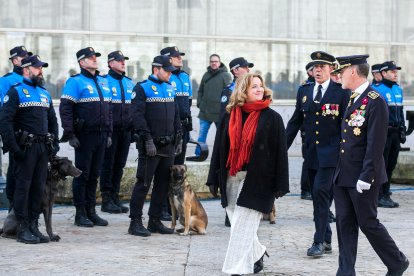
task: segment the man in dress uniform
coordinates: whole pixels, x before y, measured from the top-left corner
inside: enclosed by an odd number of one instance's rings
[[[21,67],[21,63],[22,59],[33,55],[32,52],[28,52],[24,46],[17,46],[10,50],[10,56],[9,58],[13,65],[13,71],[8,73],[0,78],[0,100],[1,102],[0,107],[0,111],[3,103],[4,97],[12,85],[22,82],[23,78],[23,68]],[[7,172],[6,181],[6,194],[10,204],[10,210],[13,205],[13,195],[15,187],[15,179],[13,175],[13,165],[14,161],[11,155],[9,155],[9,164]]]
[[[384,157],[388,181],[382,184],[382,187],[379,192],[379,198],[378,205],[379,207],[392,208],[399,207],[399,204],[391,199],[390,184],[393,171],[396,166],[399,153],[401,147],[400,143],[405,143],[406,139],[406,131],[403,104],[403,91],[397,82],[398,78],[398,71],[402,69],[393,61],[387,61],[382,64],[380,71],[382,78],[381,82],[374,86],[374,89],[379,92],[386,102],[388,107],[388,129],[387,138],[384,151]]]
[[[129,208],[121,204],[119,197],[120,185],[125,165],[127,160],[131,138],[131,130],[132,126],[130,110],[131,98],[134,83],[129,77],[125,76],[125,61],[130,59],[124,55],[120,50],[108,53],[108,66],[110,69],[107,75],[104,76],[108,82],[109,88],[112,94],[112,112],[113,124],[112,145],[106,148],[100,176],[100,189],[102,197],[102,202],[101,211],[111,213],[127,213]]]
[[[330,74],[334,67],[335,57],[327,53],[319,51],[310,54],[313,61],[313,74],[316,82],[301,86],[297,94],[296,106],[295,111],[288,123],[286,130],[288,147],[290,147],[297,134],[301,127],[305,130],[305,165],[308,169],[308,175],[312,192],[314,212],[315,231],[313,245],[307,250],[307,255],[313,257],[319,257],[326,253],[331,253],[331,239],[332,233],[329,223],[329,209],[331,204],[332,192],[332,179],[338,159],[340,143],[340,123],[349,99],[349,91],[342,89],[341,85],[330,80]]]
[[[107,80],[99,75],[97,59],[101,54],[97,52],[91,46],[80,50],[76,54],[77,60],[81,69],[81,73],[70,77],[64,86],[59,109],[64,132],[60,142],[68,142],[75,150],[75,166],[83,171],[80,176],[73,179],[72,187],[73,193],[73,201],[76,208],[75,225],[82,227],[107,226],[108,222],[98,216],[95,209],[96,203],[96,194],[97,182],[105,152],[105,148],[111,146],[112,142],[111,138],[112,134],[112,110],[110,105],[112,94],[108,86]]]
[[[22,70],[22,82],[16,84],[11,87],[4,98],[4,105],[0,113],[0,131],[4,136],[4,141],[14,161],[13,169],[16,182],[13,200],[13,208],[18,222],[17,241],[28,244],[43,243],[49,242],[49,238],[41,233],[38,228],[38,221],[41,210],[41,204],[47,176],[48,158],[56,154],[59,148],[58,143],[58,124],[51,97],[47,90],[42,87],[44,83],[42,68],[48,67],[48,63],[42,62],[37,54],[23,59],[21,64]]]
[[[163,225],[160,219],[163,204],[167,197],[170,174],[170,168],[174,163],[174,157],[181,153],[181,122],[178,107],[175,101],[174,87],[169,82],[171,73],[177,69],[171,64],[170,57],[165,55],[161,55],[154,58],[152,64],[152,74],[144,81],[136,85],[131,96],[131,107],[134,130],[138,136],[137,146],[139,155],[138,159],[137,178],[131,197],[130,206],[130,216],[131,220],[128,233],[137,236],[149,236],[153,233],[172,234],[174,230]],[[153,186],[150,205],[148,212],[149,218],[147,229],[143,226],[142,219],[144,202],[153,180]]]
[[[359,228],[364,233],[374,250],[388,269],[387,275],[402,275],[409,265],[409,261],[398,248],[386,229],[377,218],[378,192],[382,184],[387,180],[383,152],[387,136],[388,111],[385,101],[378,93],[374,91],[367,80],[369,69],[367,62],[368,55],[349,56],[337,57],[342,83],[342,87],[353,91],[349,104],[341,124],[341,144],[339,161],[334,176],[334,195],[336,211],[336,220],[339,249],[339,267],[337,271],[337,276],[348,275],[356,275],[355,268]]]

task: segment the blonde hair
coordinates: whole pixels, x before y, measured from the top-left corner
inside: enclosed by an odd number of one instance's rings
[[[231,110],[237,106],[243,106],[246,101],[247,97],[247,91],[255,77],[259,78],[261,80],[264,90],[263,100],[268,99],[272,100],[272,90],[266,87],[266,86],[261,75],[252,73],[248,73],[241,76],[237,78],[235,89],[230,98],[229,104],[226,107],[226,111],[230,114]]]

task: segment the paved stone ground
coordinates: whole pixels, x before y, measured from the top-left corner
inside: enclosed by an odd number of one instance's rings
[[[56,206],[54,210],[53,223],[54,229],[62,238],[61,242],[36,245],[25,245],[10,239],[0,238],[0,275],[173,275],[197,276],[202,275],[224,275],[221,271],[229,236],[229,228],[224,226],[224,211],[221,207],[219,200],[206,200],[202,202],[209,216],[209,223],[206,236],[153,235],[147,238],[135,237],[127,234],[129,219],[127,214],[117,215],[98,212],[111,223],[108,227],[80,228],[73,225],[75,209],[71,206]],[[265,269],[261,275],[335,275],[338,255],[335,226],[333,223],[333,253],[318,259],[311,259],[306,256],[306,249],[311,245],[313,233],[312,206],[310,201],[300,200],[298,194],[300,190],[299,182],[301,158],[290,157],[291,194],[276,201],[277,217],[275,226],[263,221],[259,229],[259,239],[267,248],[270,258],[265,258]],[[414,190],[409,186],[393,185],[393,199],[399,202],[401,207],[396,209],[379,208],[379,217],[393,237],[402,251],[408,256],[412,263],[405,275],[414,275]],[[361,232],[356,270],[358,275],[385,275],[386,269]],[[7,216],[7,210],[0,210],[0,223]],[[41,231],[45,232],[42,222]],[[144,209],[148,208],[147,202]]]

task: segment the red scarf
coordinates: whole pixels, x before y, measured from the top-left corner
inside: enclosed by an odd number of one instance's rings
[[[248,164],[249,162],[260,114],[262,110],[270,105],[270,101],[268,98],[267,100],[250,103],[246,103],[241,107],[237,106],[231,111],[228,131],[230,140],[230,150],[227,162],[226,167],[230,169],[230,175],[235,176],[237,172],[239,172],[244,164]],[[242,111],[249,113],[249,115],[245,122],[244,127],[242,124]]]

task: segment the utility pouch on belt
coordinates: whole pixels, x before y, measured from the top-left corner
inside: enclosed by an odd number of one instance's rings
[[[85,121],[86,120],[82,119],[77,118],[76,120],[75,118],[74,125],[74,131],[77,132],[81,132],[83,128]]]

